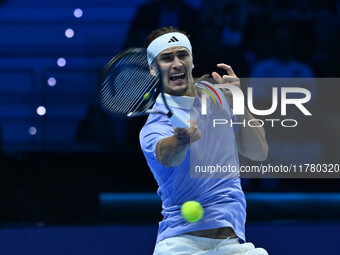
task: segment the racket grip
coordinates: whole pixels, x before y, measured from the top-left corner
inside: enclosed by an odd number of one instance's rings
[[[174,125],[178,127],[179,128],[190,128],[190,124],[174,114],[170,117],[170,120],[173,124]]]

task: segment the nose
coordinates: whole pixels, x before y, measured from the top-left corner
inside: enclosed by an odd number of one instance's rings
[[[182,63],[177,56],[175,56],[173,62],[173,68],[177,70],[178,69],[182,68],[183,63],[182,65]]]

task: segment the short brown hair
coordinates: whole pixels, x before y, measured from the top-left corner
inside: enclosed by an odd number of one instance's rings
[[[191,37],[184,31],[178,30],[177,28],[170,26],[168,27],[164,27],[153,30],[148,36],[145,42],[145,48],[147,48],[153,40],[154,40],[160,36],[168,33],[177,32],[184,34],[189,38]]]

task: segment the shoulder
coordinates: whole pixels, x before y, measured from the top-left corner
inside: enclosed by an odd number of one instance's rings
[[[139,134],[140,145],[144,154],[155,159],[156,157],[156,146],[159,141],[174,134],[174,131],[172,123],[169,120],[167,116],[160,114],[150,114],[146,123],[141,130]]]
[[[216,97],[217,100],[221,102],[221,98],[223,98],[225,97],[223,91],[219,88],[216,87],[216,85],[211,83],[207,81],[202,81],[195,83],[197,84],[196,88],[197,86],[198,91],[202,91],[207,93],[212,97]]]
[[[149,115],[147,120],[145,124],[142,128],[139,135],[140,142],[143,149],[143,144],[148,143],[151,141],[157,141],[163,138],[173,135],[174,131],[173,129],[173,125],[170,121],[168,117],[162,114],[155,113]],[[157,106],[153,106],[153,110],[160,110]],[[162,108],[161,105],[160,108]]]

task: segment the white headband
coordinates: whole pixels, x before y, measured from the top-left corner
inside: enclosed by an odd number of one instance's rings
[[[151,65],[151,64],[156,57],[157,57],[159,53],[168,48],[169,48],[177,46],[181,46],[186,47],[192,54],[192,48],[189,40],[187,36],[181,33],[177,32],[171,32],[173,33],[168,33],[158,37],[152,41],[148,47],[147,48],[147,54],[148,64]]]

